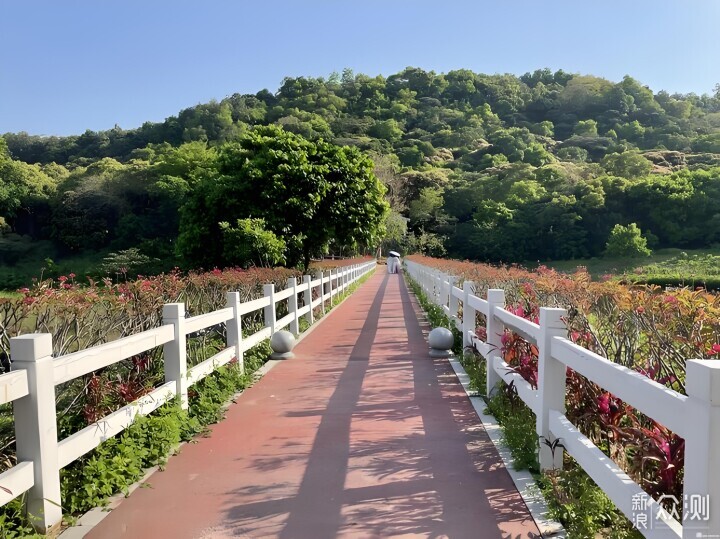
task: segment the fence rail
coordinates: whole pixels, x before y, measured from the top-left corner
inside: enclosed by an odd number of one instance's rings
[[[263,297],[240,304],[238,292],[227,293],[228,307],[186,319],[184,304],[176,303],[163,306],[163,326],[57,358],[52,357],[51,334],[27,334],[10,339],[12,372],[0,376],[0,404],[13,402],[18,464],[0,475],[0,506],[25,493],[26,507],[34,526],[43,533],[57,526],[62,518],[59,471],[70,463],[128,427],[138,415],[147,415],[175,397],[179,397],[183,408],[188,409],[187,387],[202,379],[235,357],[243,367],[243,353],[286,326],[298,335],[300,317],[304,316],[310,324],[314,321],[313,309],[319,306],[324,314],[331,300],[359,279],[376,268],[375,260],[305,277],[302,283],[290,277],[286,289],[276,292],[274,284],[264,285]],[[135,401],[58,442],[55,400],[55,386],[163,345],[165,383]],[[215,355],[189,369],[187,365],[187,335],[221,324],[226,326],[227,346]],[[249,336],[242,335],[242,317],[260,310],[264,313],[264,327]],[[288,314],[278,321],[276,317],[278,302],[286,302]]]
[[[638,527],[645,537],[660,538],[720,537],[720,361],[689,359],[687,363],[685,395],[668,388],[632,370],[612,362],[570,341],[564,321],[568,313],[563,309],[541,307],[539,325],[519,317],[505,309],[504,290],[490,289],[486,300],[475,296],[473,283],[465,280],[462,290],[454,285],[458,278],[406,259],[407,273],[420,285],[428,298],[443,309],[463,336],[463,346],[475,348],[487,361],[486,391],[488,395],[499,382],[514,384],[520,397],[536,415],[536,431],[540,440],[538,456],[541,470],[562,468],[564,448],[603,490],[621,511],[636,524],[638,513],[649,515],[645,529]],[[615,395],[685,439],[684,498],[676,501],[684,508],[684,523],[670,517],[657,501],[646,496],[640,486],[636,483],[572,424],[565,415],[566,372],[568,367]],[[505,329],[515,332],[539,348],[537,390],[504,362],[501,356],[501,337]],[[693,499],[709,505],[700,518],[688,520],[692,515],[686,503]],[[486,315],[486,342],[481,341],[476,334],[476,312]],[[562,443],[551,450],[551,444],[557,440]]]

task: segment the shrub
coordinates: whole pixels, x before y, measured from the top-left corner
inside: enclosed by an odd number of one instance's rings
[[[641,231],[635,223],[632,223],[627,226],[616,224],[610,234],[606,246],[605,255],[611,257],[635,258],[651,256],[651,252],[647,245],[647,239],[643,237]]]
[[[476,296],[484,297],[488,288],[501,288],[505,290],[507,310],[535,322],[540,306],[561,307],[567,310],[568,338],[577,344],[681,393],[685,391],[685,361],[689,358],[715,358],[720,352],[720,296],[701,289],[680,288],[670,291],[650,286],[635,285],[629,288],[615,281],[593,282],[585,270],[569,276],[543,267],[532,273],[517,267],[497,267],[467,262],[433,259],[412,254],[408,259],[474,282]],[[569,369],[566,384],[566,415],[575,425],[634,479],[649,494],[656,497],[665,494],[678,496],[681,491],[684,460],[684,440],[580,375]],[[537,383],[537,349],[507,330],[502,337],[502,358],[532,385]]]

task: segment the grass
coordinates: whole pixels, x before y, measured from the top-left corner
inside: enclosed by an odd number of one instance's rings
[[[34,251],[31,255],[14,265],[0,263],[0,297],[6,297],[4,291],[14,291],[19,288],[31,286],[33,278],[48,277],[54,277],[73,272],[82,280],[86,274],[94,275],[98,274],[98,267],[108,253],[104,251],[73,255],[55,259],[50,252]]]
[[[562,272],[571,273],[584,266],[596,281],[605,275],[624,276],[629,280],[635,282],[650,282],[654,279],[668,278],[687,281],[690,286],[697,282],[711,281],[720,278],[720,249],[686,249],[669,248],[655,251],[649,258],[597,258],[550,261],[543,261],[528,266],[535,267],[541,264]],[[664,284],[660,282],[652,284]]]

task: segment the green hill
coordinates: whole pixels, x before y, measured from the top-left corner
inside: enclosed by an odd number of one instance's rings
[[[600,256],[613,225],[637,223],[651,247],[704,248],[720,242],[720,182],[720,114],[720,93],[702,96],[655,93],[629,76],[617,83],[593,76],[540,70],[520,76],[479,74],[464,69],[442,74],[409,68],[389,77],[360,75],[347,71],[324,78],[286,78],[275,94],[265,89],[253,95],[238,95],[188,108],[160,123],[146,123],[134,130],[114,129],[68,137],[44,137],[8,132],[0,146],[0,279],[7,268],[34,266],[45,258],[91,257],[134,247],[157,262],[153,269],[176,265],[174,244],[178,231],[178,211],[190,191],[202,180],[218,175],[217,150],[257,125],[276,124],[303,137],[359,147],[374,160],[376,175],[386,184],[392,210],[385,247],[501,262]]]

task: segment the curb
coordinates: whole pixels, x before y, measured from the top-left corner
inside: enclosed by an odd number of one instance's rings
[[[493,416],[485,413],[486,405],[483,399],[470,389],[470,379],[460,362],[455,356],[451,356],[448,361],[465,392],[483,427],[498,453],[517,490],[536,524],[542,537],[551,537],[555,539],[566,539],[566,532],[562,525],[550,517],[547,504],[534,478],[528,470],[515,470],[510,450],[501,440],[501,427]],[[416,307],[422,315],[426,326],[430,327],[426,315],[411,288],[408,285],[408,291]],[[423,328],[424,335],[430,331]]]
[[[137,481],[128,487],[127,493],[121,492],[109,497],[105,506],[91,509],[79,517],[75,524],[63,529],[57,536],[58,539],[81,539],[91,532],[95,526],[101,522],[126,498],[140,487],[150,486],[148,481],[155,472],[160,470],[160,466],[154,466],[144,471],[144,475]],[[351,297],[352,292],[324,313],[323,317],[318,319],[305,331],[297,337],[295,344],[299,343],[319,326],[342,304]],[[288,360],[268,360],[253,374],[253,385],[278,364]],[[221,409],[225,412],[244,393],[245,388],[233,395],[230,399]],[[187,442],[181,442],[168,454],[168,460],[178,452]],[[357,286],[353,293],[368,280],[374,273],[368,272],[368,278]],[[195,436],[201,436],[201,433]]]
[[[498,452],[511,478],[532,516],[540,532],[543,537],[566,538],[565,531],[561,524],[550,517],[548,507],[533,477],[528,470],[514,470],[510,449],[501,441],[501,428],[494,416],[485,413],[486,405],[483,398],[474,394],[469,388],[470,379],[457,357],[450,357],[449,362],[463,387],[488,436]]]

